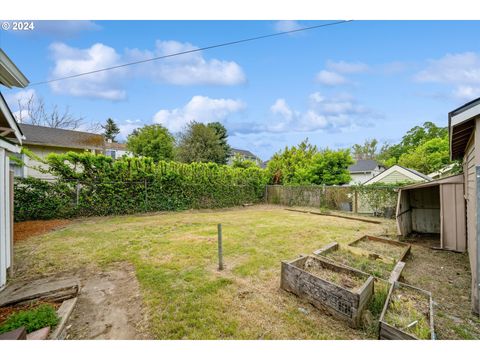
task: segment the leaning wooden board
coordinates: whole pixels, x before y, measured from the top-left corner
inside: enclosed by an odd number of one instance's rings
[[[349,325],[355,328],[359,326],[362,312],[373,294],[374,290],[374,278],[366,273],[339,265],[324,259],[311,256],[303,256],[292,261],[283,261],[281,264],[281,288],[285,290],[293,293],[309,302],[316,307],[327,311],[334,316],[342,320],[347,321]],[[305,264],[308,259],[312,259],[317,262],[333,271],[359,277],[365,279],[364,283],[357,289],[350,290],[339,285],[321,278],[305,270]]]
[[[390,324],[385,321],[385,316],[387,312],[392,299],[392,295],[397,288],[402,287],[407,287],[419,292],[423,294],[428,298],[429,306],[429,316],[430,334],[431,340],[435,340],[434,323],[433,304],[433,300],[430,292],[405,284],[398,282],[394,282],[390,287],[386,302],[385,301],[384,307],[379,320],[379,339],[384,340],[419,340],[418,338],[411,334]]]

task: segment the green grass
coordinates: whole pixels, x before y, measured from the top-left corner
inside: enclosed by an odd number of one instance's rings
[[[345,243],[366,234],[382,234],[392,223],[388,221],[381,225],[286,211],[278,207],[257,206],[247,208],[210,211],[190,211],[142,216],[123,216],[77,220],[66,228],[24,241],[16,243],[16,263],[22,278],[68,271],[96,272],[113,268],[120,262],[127,262],[134,265],[148,314],[151,338],[162,339],[346,339],[369,337],[364,331],[350,329],[346,323],[338,321],[304,303],[295,296],[279,289],[281,261],[294,259],[300,254],[310,254],[315,250],[333,241]],[[222,223],[225,271],[217,271],[217,223]],[[298,308],[310,308],[308,316],[302,313]]]
[[[385,315],[385,322],[403,331],[411,334],[417,337],[417,338],[426,340],[430,339],[431,334],[428,314],[429,312],[429,299],[423,294],[413,289],[401,287],[394,290]]]
[[[24,310],[11,314],[0,326],[0,334],[16,329],[23,326],[25,327],[27,333],[29,333],[48,326],[52,328],[56,326],[60,320],[54,307],[48,304],[42,304],[37,307],[28,310]]]

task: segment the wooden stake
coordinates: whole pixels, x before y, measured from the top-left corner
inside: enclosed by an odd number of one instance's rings
[[[222,225],[220,224],[218,224],[218,258],[219,264],[218,268],[219,270],[223,270],[223,257],[222,238]]]

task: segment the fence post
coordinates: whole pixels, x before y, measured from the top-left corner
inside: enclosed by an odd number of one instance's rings
[[[223,270],[223,256],[222,237],[222,225],[220,224],[219,223],[217,227],[218,231],[218,260],[219,264],[218,268],[220,271]]]
[[[80,185],[77,181],[76,188],[76,205],[78,208],[79,204],[80,190]]]
[[[144,182],[145,197],[144,202],[144,206],[146,212],[147,210],[147,204],[148,200],[147,193],[147,179],[145,179]]]
[[[358,212],[358,192],[356,188],[354,191],[354,213],[357,214]]]

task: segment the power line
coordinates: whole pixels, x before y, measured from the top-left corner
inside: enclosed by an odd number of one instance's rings
[[[324,24],[307,27],[264,35],[233,41],[223,43],[185,51],[165,55],[137,61],[123,64],[85,72],[40,82],[32,83],[28,86],[33,86],[46,84],[59,81],[83,76],[120,68],[144,63],[173,57],[211,49],[233,45],[278,36],[325,27],[346,23],[354,21],[352,20],[343,20],[341,21],[333,22]]]

